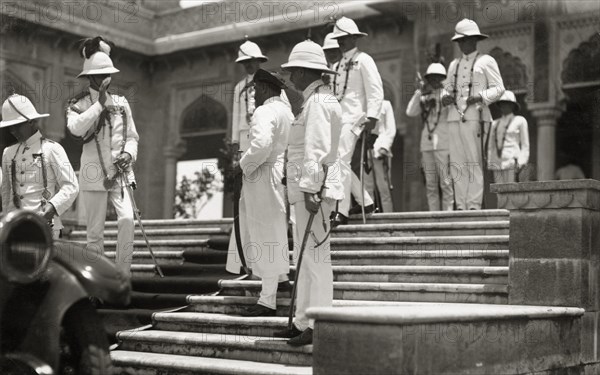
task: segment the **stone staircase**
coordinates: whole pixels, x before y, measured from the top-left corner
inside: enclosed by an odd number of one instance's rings
[[[219,280],[236,277],[224,271],[227,247],[231,225],[230,219],[212,221],[200,220],[177,221],[173,220],[144,220],[144,227],[152,246],[153,251],[164,274],[164,278],[159,277],[140,230],[136,223],[134,247],[132,259],[132,303],[127,309],[117,308],[100,308],[99,312],[103,316],[107,331],[113,338],[119,330],[133,328],[152,323],[152,313],[163,310],[170,310],[187,305],[187,297],[191,294],[213,293],[219,290]],[[115,258],[117,227],[116,222],[107,222],[105,230],[105,254],[110,260]],[[84,228],[77,228],[67,235],[69,240],[85,243],[86,235]]]
[[[167,278],[159,279],[141,240],[136,242],[134,257],[135,289],[149,295],[164,284],[177,291],[177,295],[185,295],[185,306],[178,309],[152,313],[150,325],[118,332],[119,347],[111,353],[118,374],[312,374],[312,346],[294,348],[287,345],[284,340],[272,338],[273,332],[286,327],[290,293],[278,295],[278,317],[247,318],[238,315],[242,309],[256,303],[261,281],[223,278],[219,282],[220,292],[211,294],[192,291],[201,287],[193,282],[199,272],[214,275],[222,271],[225,251],[210,249],[223,246],[232,222],[224,220],[217,222],[190,221],[186,222],[148,221],[145,226]],[[331,242],[334,277],[334,306],[347,307],[374,306],[401,306],[426,303],[442,308],[444,303],[482,303],[505,304],[507,300],[508,254],[508,212],[503,210],[486,211],[373,214],[364,225],[356,218],[333,233]],[[107,234],[113,235],[111,228],[107,226]],[[107,241],[107,249],[114,245]]]

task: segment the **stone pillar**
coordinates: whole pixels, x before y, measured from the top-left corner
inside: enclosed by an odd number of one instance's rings
[[[536,118],[537,126],[537,181],[546,181],[554,179],[556,151],[556,141],[555,137],[557,121],[561,113],[560,109],[553,105],[541,105],[533,103],[528,107],[534,118]]]
[[[591,178],[598,180],[600,180],[600,113],[600,106],[595,104],[600,104],[600,91],[596,91],[592,96],[592,105],[590,106],[591,116],[592,121],[591,125],[593,129],[593,138],[592,145],[593,149],[592,154],[592,173]]]
[[[173,218],[173,207],[175,195],[176,185],[177,161],[185,152],[185,146],[181,143],[176,145],[169,145],[164,148],[163,153],[165,160],[165,178],[163,208],[163,218],[168,219]]]
[[[492,185],[492,191],[498,194],[498,207],[510,210],[509,271],[509,304],[542,305],[579,307],[595,312],[600,310],[600,181],[592,180],[570,180],[564,181],[533,182]]]

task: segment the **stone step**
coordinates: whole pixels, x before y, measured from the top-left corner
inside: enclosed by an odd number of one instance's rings
[[[509,216],[508,210],[493,209],[495,210],[450,211],[432,211],[410,212],[380,213],[376,213],[367,217],[367,223],[419,223],[442,222],[471,221],[482,221],[487,220],[491,221],[508,220]],[[362,223],[362,218],[360,214],[350,216],[349,223],[354,224]]]
[[[183,219],[184,220],[172,219],[143,219],[143,223],[144,229],[157,229],[180,228],[212,228],[216,227],[227,228],[233,225],[233,218],[223,218],[225,219],[207,220]],[[117,221],[107,221],[105,225],[105,229],[110,230],[116,230],[117,226]],[[139,224],[135,220],[135,227],[139,229]],[[84,228],[76,228],[79,229],[86,229]]]
[[[332,237],[345,237],[354,235],[367,236],[438,236],[461,235],[508,235],[509,223],[507,219],[497,221],[450,222],[396,223],[373,223],[363,224],[359,223],[341,226],[332,231]],[[166,240],[171,239],[184,240],[207,239],[211,236],[219,235],[224,236],[229,236],[231,228],[208,227],[204,228],[168,228],[147,229],[146,234],[150,240]],[[69,236],[69,240],[82,241],[86,238],[86,231],[73,231]],[[116,240],[117,230],[105,230],[105,240]],[[143,239],[141,230],[135,230],[135,237],[139,240]]]
[[[494,209],[492,210],[454,211],[430,211],[410,212],[378,213],[370,215],[367,219],[367,223],[377,223],[381,222],[394,223],[451,222],[458,221],[491,221],[508,220],[509,215],[508,210]],[[144,229],[187,228],[212,227],[230,228],[233,224],[232,218],[225,218],[218,220],[177,220],[171,219],[143,220]],[[356,224],[363,222],[360,214],[350,216],[350,224]],[[106,230],[116,229],[117,225],[116,221],[108,221],[105,226]]]
[[[194,276],[170,276],[162,278],[153,276],[143,277],[136,277],[132,278],[132,289],[139,292],[150,293],[186,294],[197,294],[212,293],[219,290],[219,280],[238,277],[238,275],[232,275],[223,270],[221,274],[213,274]]]
[[[213,296],[191,295],[187,297],[188,306],[183,311],[188,312],[213,313],[235,315],[239,315],[244,309],[257,303],[258,297],[234,296],[221,296],[223,295]],[[413,302],[377,301],[353,300],[333,300],[333,307],[340,307],[365,306],[396,306],[400,307],[413,304]],[[290,298],[277,298],[277,316],[282,316],[287,317],[289,312]],[[431,303],[433,305],[442,305],[439,303]],[[422,305],[427,303],[418,302]]]
[[[331,246],[332,250],[344,249],[347,250],[388,250],[394,249],[403,250],[458,250],[475,248],[491,250],[496,249],[508,249],[508,235],[484,235],[480,236],[431,236],[409,237],[357,237],[331,238]],[[206,249],[208,244],[208,240],[203,239],[199,240],[151,240],[149,241],[153,251],[181,251]],[[142,240],[135,240],[133,244],[135,251],[146,249],[146,243]],[[110,251],[116,249],[116,241],[105,241],[105,250]]]
[[[508,284],[508,267],[453,266],[401,266],[373,265],[371,266],[333,266],[334,280],[338,281],[361,282],[383,282],[406,283],[439,283],[472,284],[500,284],[504,285]],[[294,271],[296,267],[291,267]]]
[[[121,342],[119,350],[169,354],[209,358],[219,358],[268,363],[275,363],[299,366],[312,366],[312,345],[296,348],[287,344],[285,339],[257,336],[244,336],[208,333],[148,330],[131,330],[118,332],[117,337]]]
[[[153,251],[181,251],[195,249],[204,249],[208,248],[208,239],[202,239],[184,240],[174,239],[160,240],[148,239]],[[141,239],[137,239],[133,241],[133,252],[148,250],[145,240]],[[111,251],[115,251],[117,243],[117,240],[106,240],[104,243],[105,252]],[[74,241],[82,244],[86,243],[83,241]]]
[[[279,364],[273,364],[249,361],[226,359],[152,353],[144,353],[120,350],[111,351],[111,356],[116,374],[141,375],[153,374],[158,375],[167,374],[171,375],[224,374],[249,375],[312,375],[312,368],[308,366],[295,366]]]
[[[422,302],[483,303],[507,303],[507,285],[489,284],[465,284],[443,283],[403,283],[381,282],[360,282],[334,281],[334,299],[354,300],[389,301]],[[221,295],[240,296],[259,296],[261,285],[260,281],[232,280],[222,280],[218,282],[222,290]],[[280,296],[289,296],[288,292],[277,295]]]
[[[407,237],[430,236],[461,236],[484,235],[508,235],[509,227],[509,220],[501,221],[452,222],[414,223],[381,223],[353,224],[340,226],[332,232],[332,238],[345,238],[351,236],[374,237]]]
[[[429,283],[471,283],[500,284],[504,285],[508,284],[508,267],[466,266],[426,266],[418,265],[402,266],[380,265],[333,265],[334,281],[371,282]],[[148,276],[159,276],[154,264],[133,264],[131,268],[133,275],[137,277]],[[175,269],[162,269],[164,276],[176,276],[180,273]],[[222,273],[222,267],[214,269],[212,273]],[[290,270],[295,273],[296,267],[292,266]],[[199,271],[197,275],[203,274]]]
[[[227,259],[227,252],[219,250],[205,249],[177,250],[179,249],[165,250],[156,250],[152,249],[159,265],[166,267],[170,266],[174,267],[183,265],[188,266],[194,266],[189,263],[204,266],[220,266],[224,268],[224,264]],[[133,264],[155,264],[147,248],[133,250]],[[105,255],[109,260],[114,260],[116,252],[113,250],[105,251]]]
[[[287,328],[287,317],[244,317],[213,313],[208,314],[204,313],[190,312],[161,312],[153,314],[154,329],[158,330],[169,331],[191,332],[247,336],[253,336],[272,337],[274,332]]]
[[[225,227],[208,227],[188,228],[172,227],[153,229],[148,229],[144,226],[147,237],[154,240],[175,238],[180,239],[205,239],[215,235],[229,235],[230,231],[229,225]],[[86,240],[86,230],[77,230],[70,233],[69,238],[70,240],[81,241]],[[116,239],[118,231],[115,229],[108,229],[110,230],[105,230],[104,235],[105,240]],[[136,229],[134,233],[134,238],[143,239],[143,234],[141,229]]]
[[[165,277],[180,276],[193,276],[222,275],[225,268],[224,264],[206,264],[208,265],[192,264],[164,265],[158,262]],[[135,263],[131,265],[132,277],[144,277],[159,276],[156,266],[152,263],[148,262],[149,263],[135,264]]]
[[[454,266],[508,266],[508,262],[509,250],[424,250],[410,251],[388,250],[336,250],[331,253],[331,260],[334,265],[398,265],[443,266],[447,265]]]
[[[168,265],[183,265],[184,263],[183,250],[169,251],[157,251],[153,249],[154,255],[159,265],[166,267]],[[140,249],[138,249],[133,251],[132,258],[132,264],[154,264],[154,262],[149,251]],[[105,256],[109,259],[114,261],[116,254],[116,252],[112,250],[105,252]]]
[[[331,238],[331,249],[334,250],[467,250],[472,249],[495,250],[499,249],[503,250],[508,249],[508,235],[499,235],[487,236],[431,236],[409,237],[358,237],[336,238]]]

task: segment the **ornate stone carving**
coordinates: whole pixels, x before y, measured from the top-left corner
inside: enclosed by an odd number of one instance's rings
[[[227,127],[227,111],[221,103],[214,99],[206,95],[202,95],[197,99],[184,111],[180,134],[184,137],[188,134],[192,133],[196,133],[200,131],[213,130],[225,130]]]
[[[582,43],[575,49],[571,51],[563,63],[563,70],[561,76],[563,84],[595,81],[600,80],[600,70],[598,67],[598,61],[600,61],[600,34],[595,33],[586,41]]]
[[[531,182],[519,184],[498,184],[492,186],[492,191],[498,193],[498,208],[513,210],[531,210],[550,209],[583,208],[600,211],[600,182],[593,180],[577,180],[573,181],[561,181]]]
[[[527,91],[527,76],[526,67],[519,57],[516,57],[500,48],[498,47],[492,49],[489,53],[497,62],[506,88],[513,91]]]

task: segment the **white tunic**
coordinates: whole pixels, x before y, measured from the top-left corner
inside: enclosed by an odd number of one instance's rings
[[[447,119],[449,106],[444,107],[441,103],[441,99],[447,92],[443,89],[436,89],[429,94],[422,96],[421,90],[416,90],[407,107],[406,112],[407,116],[414,117],[421,115],[424,103],[432,99],[435,100],[435,104],[428,113],[427,122],[423,124],[423,128],[421,136],[420,147],[420,152],[443,150],[448,150],[449,146],[449,136]]]
[[[446,91],[452,95],[455,85],[455,74],[457,77],[456,83],[457,95],[457,106],[453,105],[449,105],[448,118],[449,122],[462,120],[456,106],[464,113],[465,120],[480,121],[480,114],[477,105],[471,105],[467,107],[466,102],[469,95],[469,82],[473,81],[470,92],[471,97],[479,95],[483,98],[482,114],[483,121],[493,121],[489,110],[488,105],[496,101],[501,97],[505,90],[500,72],[497,63],[493,57],[475,51],[468,55],[463,54],[462,58],[453,60],[448,69],[448,75],[445,84]],[[473,70],[471,78],[471,69]]]
[[[524,117],[512,114],[510,114],[493,121],[489,141],[488,169],[496,170],[513,169],[515,162],[516,158],[519,166],[520,167],[527,165],[529,158],[529,145],[528,124]],[[501,149],[501,156],[498,158],[498,150]]]
[[[379,119],[384,95],[382,81],[376,65],[371,56],[354,48],[344,53],[342,59],[334,65],[334,69],[340,74],[335,77],[334,88],[335,94],[340,102],[342,109],[342,120],[344,125],[355,123],[364,113],[367,117]]]
[[[242,80],[238,82],[234,88],[233,98],[232,119],[232,136],[231,134],[232,143],[238,143],[240,151],[247,151],[249,144],[249,130],[252,124],[251,120],[255,109],[255,90],[252,85],[253,75],[246,75]],[[291,108],[291,106],[284,90],[281,90],[281,99],[287,106]]]
[[[131,154],[133,164],[137,158],[138,144],[139,138],[132,115],[131,109],[125,97],[112,94],[107,95],[106,108],[109,112],[111,129],[109,125],[104,126],[98,135],[102,157],[101,163],[96,143],[94,139],[83,145],[83,150],[81,158],[80,177],[81,191],[105,191],[103,165],[106,169],[109,178],[117,172],[114,163],[120,154],[124,142],[124,152]],[[85,96],[75,104],[67,108],[67,127],[74,136],[86,138],[95,131],[96,125],[103,110],[101,105],[98,101],[98,92],[90,88],[90,95]],[[123,138],[123,125],[125,116],[127,120],[127,134]],[[133,182],[133,174],[130,170],[128,179]],[[119,186],[115,183],[114,190]]]
[[[311,84],[303,91],[304,101],[302,110],[293,123],[290,133],[288,149],[288,191],[290,205],[304,200],[304,193],[316,193],[320,191],[323,184],[324,164],[328,166],[327,178],[322,197],[334,200],[341,200],[344,196],[344,188],[342,184],[339,161],[337,154],[342,124],[342,110],[340,105],[333,95],[330,86],[326,85],[320,79]]]
[[[379,150],[383,147],[392,157],[391,149],[396,133],[396,123],[393,108],[391,104],[388,100],[384,100],[382,106],[380,119],[371,133],[378,135],[373,147],[374,153],[373,157],[378,158],[380,155]]]
[[[291,110],[279,97],[272,97],[256,109],[252,118],[249,147],[240,158],[240,165],[244,173],[241,204],[245,205],[240,210],[240,220],[245,228],[241,234],[245,258],[253,273],[261,277],[275,276],[289,273],[289,264],[285,193],[282,181],[284,169],[284,156],[293,117]]]
[[[62,215],[74,202],[79,191],[79,187],[75,173],[62,146],[54,141],[48,140],[41,141],[42,137],[41,132],[37,132],[24,142],[13,145],[4,150],[2,158],[2,206],[6,213],[17,209],[14,204],[12,186],[16,187],[16,193],[20,203],[20,208],[41,212],[42,208],[43,176],[41,155],[43,154],[47,178],[47,187],[52,196],[49,200],[56,210],[58,215]],[[13,157],[15,161],[15,180],[13,185],[11,167]],[[61,229],[60,220],[55,220],[54,229]]]

